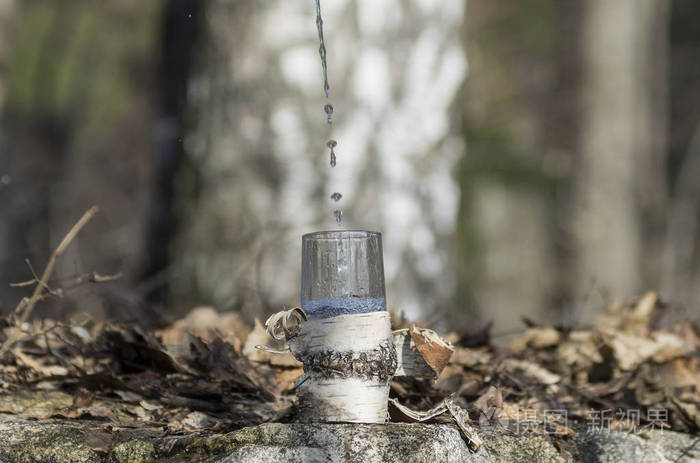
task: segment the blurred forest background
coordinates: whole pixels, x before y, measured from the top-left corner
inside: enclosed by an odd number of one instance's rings
[[[59,261],[59,277],[87,272],[124,273],[119,282],[81,287],[39,308],[46,313],[67,315],[76,311],[155,323],[204,304],[258,318],[298,303],[301,233],[336,228],[328,195],[343,192],[344,227],[382,231],[389,306],[456,329],[474,329],[493,319],[500,333],[520,327],[522,315],[536,321],[585,324],[614,298],[633,297],[648,289],[658,290],[677,316],[697,318],[700,305],[700,2],[693,0],[534,0],[529,2],[477,0],[326,0],[322,5],[328,51],[330,98],[336,109],[333,128],[326,126],[314,7],[312,0],[103,0],[0,0],[0,311],[10,312],[27,290],[7,284],[32,278],[25,257],[39,272],[64,234],[91,204],[102,209]],[[329,136],[338,140],[338,167],[330,170],[325,143]]]

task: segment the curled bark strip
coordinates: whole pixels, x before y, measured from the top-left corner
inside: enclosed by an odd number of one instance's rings
[[[482,443],[480,438],[469,424],[471,421],[467,412],[454,401],[454,393],[444,400],[444,404],[466,439],[467,444],[472,451],[477,452]]]
[[[306,313],[302,309],[297,307],[292,309],[275,313],[268,318],[265,323],[267,333],[273,338],[277,340],[281,340],[288,336],[291,328],[295,327],[308,320]]]
[[[456,403],[454,393],[444,399],[441,403],[429,410],[425,411],[415,411],[401,404],[395,399],[389,399],[389,403],[393,406],[391,417],[396,421],[417,422],[423,422],[431,420],[444,413],[448,413],[460,429],[467,445],[472,451],[477,452],[482,445],[482,441],[474,429],[470,426],[471,421],[466,411]]]
[[[281,349],[276,349],[268,346],[262,345],[255,345],[254,347],[259,350],[272,354],[285,354],[289,352],[289,348]]]

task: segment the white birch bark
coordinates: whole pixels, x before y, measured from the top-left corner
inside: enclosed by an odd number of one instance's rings
[[[345,315],[323,319],[310,320],[299,325],[297,333],[288,338],[290,349],[296,358],[305,364],[305,372],[299,380],[297,389],[300,417],[302,421],[350,422],[367,423],[382,423],[386,421],[390,378],[396,366],[395,354],[392,338],[390,317],[387,311]],[[385,354],[394,357],[392,371],[381,378],[375,369],[383,360],[378,357]],[[357,373],[364,370],[364,374]]]

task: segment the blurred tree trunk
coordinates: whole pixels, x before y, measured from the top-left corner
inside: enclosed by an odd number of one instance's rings
[[[5,79],[12,49],[12,35],[13,27],[12,27],[15,9],[15,0],[0,0],[0,112],[2,109],[5,98]],[[2,134],[2,127],[0,127],[0,141]]]
[[[178,225],[174,203],[176,175],[183,159],[183,141],[185,134],[185,111],[187,96],[187,85],[193,61],[193,52],[198,44],[200,24],[203,20],[201,2],[197,0],[167,0],[162,9],[159,52],[157,118],[155,122],[155,142],[156,158],[151,189],[150,213],[146,221],[146,248],[141,265],[140,285],[142,294],[149,302],[149,306],[154,309],[166,302],[168,293],[170,250]]]
[[[487,0],[471,0],[467,2],[465,43],[470,60],[470,74],[463,93],[462,118],[467,150],[459,171],[462,196],[458,229],[460,253],[458,300],[462,307],[451,314],[451,326],[472,329],[476,318],[482,323],[492,319],[501,330],[520,329],[522,317],[538,320],[559,320],[567,315],[554,312],[568,302],[567,238],[559,225],[569,210],[567,184],[571,175],[570,162],[574,155],[575,125],[572,121],[575,113],[578,90],[578,37],[580,8],[576,1],[547,0],[538,2],[494,2]],[[464,316],[465,309],[472,311],[469,317]]]
[[[605,294],[624,297],[635,294],[645,286],[658,284],[661,243],[658,238],[663,227],[666,188],[665,150],[666,146],[666,35],[668,16],[668,2],[659,0],[593,0],[585,2],[582,50],[583,70],[582,92],[583,112],[577,173],[574,186],[574,219],[576,260],[575,284],[581,296],[593,287]]]
[[[696,20],[700,12],[700,3],[694,0],[674,0],[671,5],[670,101],[669,134],[669,174],[671,196],[668,209],[668,223],[663,260],[663,281],[661,287],[664,296],[675,306],[684,308],[688,316],[695,315],[700,304],[700,180],[700,114],[697,109],[700,105],[700,93],[697,89],[700,82],[700,68],[695,64],[700,53],[700,23]]]
[[[7,148],[7,136],[6,121],[3,115],[3,111],[7,95],[7,75],[14,41],[12,24],[15,17],[15,0],[0,0],[0,153],[4,152]],[[3,273],[2,271],[7,259],[11,231],[8,217],[11,212],[5,209],[2,213],[3,217],[0,221],[0,277]],[[6,198],[5,190],[12,180],[10,176],[6,165],[0,164],[0,200]],[[0,291],[0,313],[13,308],[8,306],[4,307],[2,295]],[[0,154],[0,162],[5,161],[4,157]],[[7,202],[3,206],[7,208]]]
[[[103,273],[124,272],[124,279],[111,285],[78,288],[65,298],[43,304],[35,313],[50,309],[53,316],[61,316],[60,311],[86,310],[97,316],[107,313],[137,320],[143,312],[136,294],[114,289],[117,284],[131,285],[143,248],[142,240],[146,201],[151,169],[151,111],[153,42],[160,1],[129,5],[123,2],[72,2],[70,7],[52,0],[16,1],[10,29],[1,23],[7,0],[0,0],[0,37],[14,30],[11,61],[7,68],[0,68],[0,80],[7,90],[2,110],[2,130],[6,133],[0,151],[0,179],[6,175],[10,182],[0,187],[0,203],[3,209],[0,221],[0,304],[11,310],[28,288],[11,288],[5,283],[32,278],[23,260],[28,258],[39,272],[52,250],[86,209],[96,203],[102,211],[67,250],[57,264],[55,273],[57,277],[92,271]],[[6,57],[0,50],[0,66]]]

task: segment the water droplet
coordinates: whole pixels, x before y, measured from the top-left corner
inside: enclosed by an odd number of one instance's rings
[[[335,210],[334,213],[335,219],[337,223],[337,224],[341,224],[342,220],[342,210]]]
[[[337,202],[342,198],[342,194],[338,193],[339,192],[334,192],[329,198],[335,202]]]
[[[337,146],[337,142],[332,139],[327,142],[326,146],[330,149],[330,163],[331,167],[335,167],[336,165],[336,155],[333,149]]]
[[[331,104],[327,104],[324,106],[324,110],[327,115],[327,120],[328,124],[332,124],[332,116],[334,111],[334,107]]]

